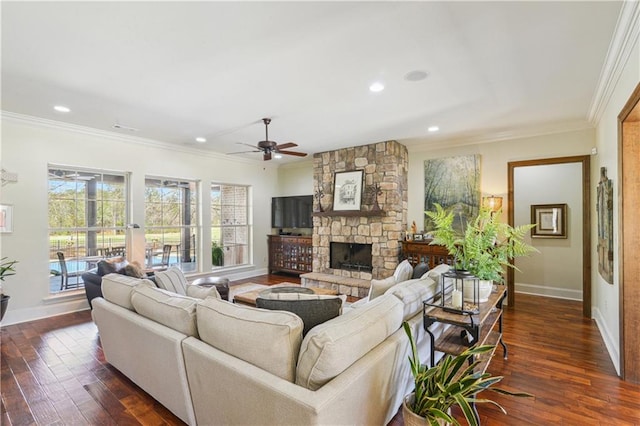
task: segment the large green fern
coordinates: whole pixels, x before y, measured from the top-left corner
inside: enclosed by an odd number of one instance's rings
[[[527,255],[538,250],[524,242],[524,236],[534,225],[524,225],[513,227],[506,223],[500,221],[498,214],[492,214],[489,209],[482,208],[477,216],[469,222],[463,234],[458,233],[453,229],[454,213],[443,208],[439,204],[435,204],[436,211],[428,211],[424,213],[433,221],[435,228],[432,232],[433,238],[431,244],[444,246],[454,258],[455,268],[466,270],[481,280],[487,280],[503,282],[503,271],[506,266],[516,269],[512,262],[513,258]]]

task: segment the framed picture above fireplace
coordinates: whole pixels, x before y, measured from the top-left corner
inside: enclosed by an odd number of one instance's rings
[[[336,172],[334,176],[334,192],[333,211],[357,211],[361,209],[361,204],[363,181],[363,170],[356,170],[358,171]]]

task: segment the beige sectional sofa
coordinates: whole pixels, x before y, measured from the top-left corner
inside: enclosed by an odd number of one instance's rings
[[[412,391],[412,379],[408,364],[409,344],[401,325],[404,320],[408,321],[415,335],[423,362],[429,362],[429,342],[422,325],[422,301],[436,290],[432,277],[404,281],[393,286],[380,296],[344,309],[343,314],[313,328],[302,338],[303,321],[291,312],[273,311],[237,305],[221,300],[213,293],[203,300],[156,289],[149,281],[113,274],[103,277],[103,298],[95,298],[92,311],[107,361],[188,424],[213,425],[385,425],[395,415],[405,395]],[[433,329],[437,335],[442,331],[439,324]]]

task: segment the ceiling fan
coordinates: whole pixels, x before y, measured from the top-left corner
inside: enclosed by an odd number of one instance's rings
[[[306,153],[290,151],[286,149],[298,146],[296,143],[290,142],[282,144],[278,144],[274,141],[270,141],[268,137],[268,126],[271,122],[271,118],[263,118],[262,120],[265,125],[265,140],[258,142],[257,146],[244,143],[238,143],[255,149],[250,151],[234,152],[228,154],[238,154],[256,152],[263,152],[263,160],[267,161],[272,159],[272,153],[290,155],[302,157],[306,156]]]

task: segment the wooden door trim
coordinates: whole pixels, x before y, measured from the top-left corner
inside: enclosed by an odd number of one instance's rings
[[[635,89],[618,116],[618,194],[617,198],[618,212],[617,216],[618,220],[618,243],[617,247],[618,251],[618,267],[619,315],[619,355],[620,377],[626,381],[625,356],[625,337],[624,282],[624,261],[624,226],[623,215],[624,201],[623,197],[624,175],[624,165],[623,124],[629,115],[640,101],[640,82]]]
[[[582,254],[583,263],[582,278],[583,302],[583,316],[586,318],[591,318],[591,237],[590,200],[591,196],[590,189],[590,156],[586,155],[580,156],[571,156],[508,162],[508,222],[512,227],[515,221],[514,216],[514,172],[516,167],[522,167],[571,163],[581,163],[582,167],[582,198],[583,222],[582,243],[583,247]],[[515,276],[513,268],[508,268],[507,274],[508,304],[511,307],[515,306],[515,289],[514,278]]]

